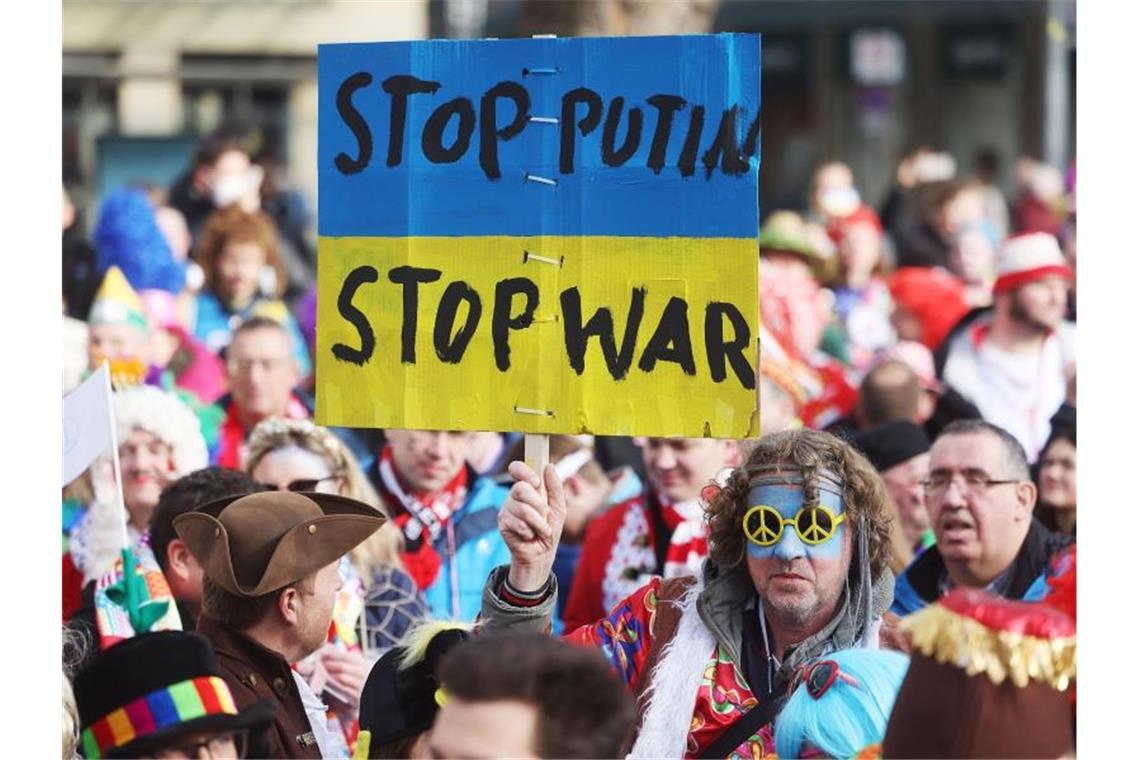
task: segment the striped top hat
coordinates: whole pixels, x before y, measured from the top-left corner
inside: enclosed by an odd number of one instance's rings
[[[997,258],[997,278],[992,289],[995,295],[1008,292],[1026,283],[1049,276],[1060,276],[1072,281],[1074,274],[1072,270],[1066,263],[1056,237],[1046,232],[1035,232],[1010,237],[1000,249]]]
[[[214,731],[221,733],[245,729],[263,730],[273,722],[274,710],[268,702],[257,703],[239,712],[209,642],[200,635],[179,631],[163,631],[135,636],[98,654],[75,677],[73,685],[81,723],[81,745],[86,758],[136,757],[163,749],[186,735]]]

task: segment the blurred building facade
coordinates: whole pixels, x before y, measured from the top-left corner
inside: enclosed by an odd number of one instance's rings
[[[287,168],[292,183],[316,201],[316,44],[326,42],[523,36],[533,34],[646,34],[748,31],[763,33],[761,209],[802,206],[813,167],[826,159],[850,162],[866,199],[877,205],[889,186],[901,150],[920,142],[951,152],[964,174],[978,149],[992,148],[1003,161],[999,179],[1011,191],[1016,157],[1026,153],[1062,167],[1072,156],[1075,126],[1075,3],[1071,0],[682,0],[644,3],[633,0],[385,0],[350,2],[307,0],[230,3],[178,0],[163,2],[63,2],[63,177],[81,205],[89,205],[110,186],[143,179],[163,186],[185,167],[196,138],[227,122],[254,127],[264,150]]]
[[[918,2],[830,0],[720,3],[713,31],[762,31],[762,207],[798,207],[806,196],[812,167],[832,158],[850,163],[866,200],[877,206],[886,194],[902,150],[922,143],[954,156],[960,174],[970,174],[977,152],[991,148],[1001,160],[998,179],[1008,194],[1013,192],[1017,157],[1028,155],[1063,169],[1075,152],[1076,13],[1073,0],[922,0]]]
[[[333,2],[322,0],[217,3],[200,0],[166,0],[162,2],[85,2],[66,0],[63,4],[63,179],[80,205],[89,207],[105,190],[127,181],[148,181],[164,187],[188,164],[196,139],[223,125],[238,124],[251,128],[261,149],[286,167],[291,182],[315,202],[317,118],[316,51],[318,43],[418,39],[428,36],[427,0],[385,0],[381,2]]]

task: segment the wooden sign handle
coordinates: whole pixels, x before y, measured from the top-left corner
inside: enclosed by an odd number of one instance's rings
[[[545,483],[544,470],[549,461],[549,434],[524,434],[524,462],[538,474],[540,481],[540,493],[545,496]],[[533,34],[532,39],[557,38],[556,34]]]
[[[550,437],[546,434],[525,434],[524,443],[524,459],[527,465],[533,469],[538,475],[542,484],[541,491],[545,491],[545,483],[543,472],[549,460],[549,449]]]

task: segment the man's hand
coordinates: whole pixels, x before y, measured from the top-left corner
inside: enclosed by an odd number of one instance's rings
[[[545,495],[540,491],[541,482],[537,474],[523,462],[516,461],[509,464],[509,472],[516,481],[500,510],[498,520],[499,530],[511,554],[508,583],[520,592],[538,591],[545,585],[550,575],[566,515],[565,500],[562,485],[553,465],[547,465],[544,471]]]
[[[344,651],[332,645],[326,645],[319,651],[320,663],[327,677],[327,681],[324,686],[325,691],[330,692],[348,707],[354,710],[358,709],[362,691],[371,669],[371,663],[361,653]]]
[[[910,655],[912,643],[909,635],[900,628],[900,616],[887,611],[883,616],[879,634],[880,648],[893,650]]]

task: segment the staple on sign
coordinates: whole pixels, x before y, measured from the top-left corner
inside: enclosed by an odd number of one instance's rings
[[[557,117],[553,117],[531,116],[528,121],[532,122],[549,124],[553,124],[555,125],[559,124],[559,120]]]
[[[564,257],[559,259],[555,259],[526,251],[524,249],[524,255],[523,259],[524,263],[533,260],[561,267]]]
[[[559,321],[559,316],[555,314],[549,317],[534,318],[532,323],[550,323]]]
[[[536,75],[552,75],[560,73],[560,67],[546,67],[542,68],[522,68],[522,76],[524,77]]]
[[[545,410],[541,410],[522,407],[516,405],[513,410],[519,413],[543,416],[553,417],[555,416],[553,411]]]
[[[524,176],[524,181],[531,181],[552,186],[556,186],[558,183],[556,179],[554,179],[526,173]]]

